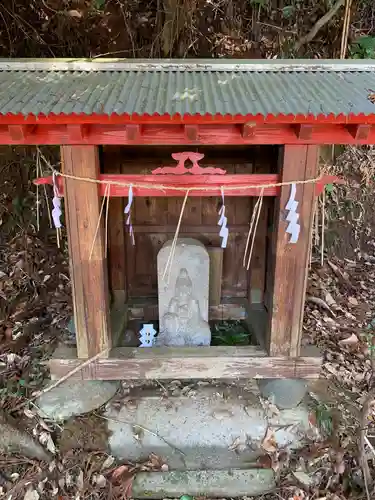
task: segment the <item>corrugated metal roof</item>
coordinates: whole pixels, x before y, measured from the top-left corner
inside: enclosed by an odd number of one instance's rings
[[[301,115],[315,117],[322,115],[371,115],[375,113],[375,105],[371,96],[375,91],[375,65],[373,61],[282,61],[236,61],[223,59],[216,61],[193,61],[117,60],[95,61],[79,60],[25,61],[0,60],[0,114],[45,115],[53,114],[156,115],[264,115]]]

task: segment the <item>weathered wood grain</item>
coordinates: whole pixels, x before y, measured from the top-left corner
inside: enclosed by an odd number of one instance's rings
[[[297,185],[296,199],[299,203],[297,211],[300,215],[299,221],[301,229],[298,241],[294,244],[289,243],[290,235],[286,233],[287,224],[286,219],[287,213],[285,207],[290,195],[290,186],[286,186],[281,189],[281,194],[276,204],[274,240],[272,250],[273,288],[269,332],[270,336],[268,349],[271,356],[287,355],[298,356],[300,347],[300,337],[302,325],[306,285],[307,269],[315,193],[315,183]],[[318,146],[298,145],[285,145],[281,168],[282,182],[288,182],[313,178],[317,176]]]
[[[136,349],[126,348],[117,348],[112,350],[108,359],[99,359],[95,363],[94,377],[92,370],[84,368],[73,377],[76,379],[128,380],[143,379],[179,379],[252,378],[318,378],[321,365],[321,358],[315,357],[290,358],[284,357],[267,357],[266,352],[257,347],[225,347],[172,348],[140,348]],[[83,362],[79,359],[51,359],[49,363],[51,371],[54,377],[61,378]]]
[[[111,198],[109,203],[108,226],[108,251],[109,273],[109,281],[114,303],[121,303],[125,304],[126,300],[126,279],[125,264],[126,254],[125,250],[124,215],[124,198]],[[121,174],[121,165],[117,163],[108,163],[104,165],[105,173],[116,174]]]
[[[100,201],[97,184],[82,182],[73,179],[65,178],[65,209],[68,238],[75,324],[77,335],[78,354],[80,358],[89,358],[111,347],[111,338],[109,320],[109,299],[107,268],[107,264],[104,253],[104,233],[102,228],[98,232],[90,259],[91,248],[93,243],[100,211]],[[94,146],[61,146],[61,153],[63,170],[66,174],[97,179],[99,172],[99,163],[98,148]]]

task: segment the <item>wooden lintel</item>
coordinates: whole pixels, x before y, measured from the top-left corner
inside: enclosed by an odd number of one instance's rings
[[[309,125],[302,125],[301,138],[296,134],[295,125],[286,123],[265,124],[252,122],[244,124],[221,124],[212,120],[211,124],[190,125],[189,133],[192,138],[189,142],[201,145],[245,145],[250,143],[255,145],[300,144],[375,144],[375,126],[355,125],[358,129],[354,134],[348,133],[348,125],[340,124],[313,124],[310,137],[308,130]],[[26,129],[19,129],[20,125],[12,124],[0,127],[0,145],[24,144],[47,145],[53,144],[70,145],[80,144],[101,145],[182,145],[187,139],[185,125],[167,124],[99,124],[90,124],[88,129],[82,134],[78,128],[78,137],[68,131],[67,125],[58,123],[42,124],[38,123],[34,131],[23,136],[18,132]],[[196,138],[196,127],[198,127],[198,137]],[[18,127],[11,130],[7,127]]]
[[[30,134],[31,134],[36,127],[36,125],[9,125],[8,127],[8,131],[10,135],[11,139],[17,142],[25,142]]]
[[[349,125],[348,124],[347,129],[351,136],[357,141],[366,141],[369,137],[371,130],[371,125],[361,124],[363,125]]]
[[[136,141],[140,140],[141,136],[141,125],[137,124],[130,124],[126,125],[126,135],[128,140],[131,141]]]
[[[184,128],[185,136],[188,141],[198,141],[199,137],[199,129],[198,125],[185,125]]]
[[[257,124],[254,122],[247,122],[241,126],[241,134],[242,138],[247,139],[254,138]]]
[[[84,368],[70,377],[77,380],[87,380],[91,379],[110,380],[189,379],[246,378],[298,378],[309,379],[318,378],[321,370],[321,357],[302,357],[298,358],[278,357],[267,357],[262,349],[255,347],[221,347],[172,348],[116,348],[111,350],[110,355],[107,359],[99,359],[93,363],[94,369]],[[51,375],[55,378],[61,378],[80,365],[83,360],[79,359],[53,359],[49,361]]]
[[[310,141],[312,137],[313,130],[313,126],[309,124],[299,124],[294,126],[294,128],[297,138],[301,140],[306,140]]]
[[[80,141],[84,142],[85,138],[89,135],[89,125],[79,124],[68,124],[67,126],[67,130],[69,135],[74,142]]]
[[[103,352],[105,356],[111,346],[111,337],[109,317],[109,297],[107,269],[107,264],[104,252],[104,231],[102,227],[97,232],[97,226],[100,215],[101,201],[97,184],[79,181],[66,177],[64,186],[65,200],[65,209],[71,269],[72,291],[78,354],[80,358],[88,358]],[[96,179],[99,175],[99,155],[97,146],[62,146],[61,151],[63,172],[69,175]]]

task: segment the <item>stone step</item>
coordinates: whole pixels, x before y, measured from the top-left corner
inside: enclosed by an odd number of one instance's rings
[[[195,471],[181,471],[163,472],[141,473],[136,476],[133,483],[132,494],[132,498],[147,499],[179,498],[183,495],[198,496],[213,498],[234,498],[264,494],[274,489],[276,485],[273,471],[269,469],[261,469],[241,470],[235,469],[226,471],[209,470]]]
[[[260,401],[259,394],[234,388],[227,392],[219,387],[200,387],[184,395],[171,396],[167,398],[157,395],[154,391],[140,390],[132,395],[130,400],[121,407],[109,407],[106,412],[110,434],[109,443],[111,453],[119,459],[141,461],[153,453],[162,457],[172,471],[197,470],[208,470],[244,469],[254,466],[257,458],[265,453],[262,444],[268,428],[273,432],[276,446],[297,449],[307,435],[317,432],[309,424],[309,410],[303,403],[293,409],[281,409],[277,415],[264,409]]]

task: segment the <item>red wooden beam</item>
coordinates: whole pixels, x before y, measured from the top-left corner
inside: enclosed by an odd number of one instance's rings
[[[36,127],[33,125],[8,125],[7,129],[11,139],[17,142],[25,143],[26,140],[27,142],[28,137],[33,131]]]
[[[359,114],[357,115],[351,113],[345,114],[333,115],[293,114],[243,115],[239,114],[235,115],[224,115],[177,114],[171,115],[166,113],[161,115],[157,114],[151,115],[125,114],[121,115],[115,114],[110,115],[93,113],[89,115],[83,113],[79,114],[51,114],[47,115],[40,114],[36,116],[31,114],[26,116],[22,114],[12,114],[0,115],[0,125],[17,124],[36,124],[41,125],[74,124],[111,124],[115,125],[134,124],[194,124],[198,125],[207,124],[245,124],[251,122],[258,124],[271,124],[275,125],[284,124],[296,125],[297,124],[311,124],[316,125],[339,124],[343,125],[354,124],[375,124],[375,113],[370,115]]]
[[[371,125],[363,124],[359,124],[361,125],[349,125],[348,124],[347,129],[352,137],[357,141],[367,141],[370,135],[371,129]]]
[[[185,125],[184,128],[185,132],[185,136],[188,141],[192,141],[195,142],[199,140],[199,127],[200,126],[191,124],[189,125]]]
[[[110,181],[129,184],[133,184],[133,191],[135,196],[173,197],[180,196],[184,196],[187,189],[195,188],[190,191],[189,196],[221,196],[221,187],[224,187],[226,196],[259,196],[261,192],[261,188],[255,187],[245,187],[248,185],[254,185],[277,184],[280,180],[278,174],[259,174],[207,175],[183,175],[179,176],[166,174],[162,176],[148,175],[140,175],[100,174],[99,179],[104,182]],[[320,194],[326,184],[335,183],[343,183],[343,181],[334,176],[325,176],[316,183],[316,195]],[[128,197],[129,186],[121,186],[111,185],[110,192],[110,197]],[[271,186],[264,189],[264,196],[278,196],[280,191],[280,187]],[[45,177],[34,180],[35,185],[48,184],[52,184],[52,177]],[[57,177],[58,186],[60,194],[63,195],[63,181],[62,177]],[[106,184],[100,184],[100,194],[104,196],[106,189]],[[141,185],[149,184],[156,187],[136,187],[136,184]],[[246,186],[241,189],[231,189],[235,186]],[[177,191],[172,188],[177,187],[182,189]],[[207,191],[206,187],[215,188]],[[163,185],[163,189],[157,187]]]
[[[244,139],[249,139],[254,138],[255,134],[256,125],[258,125],[254,122],[247,122],[241,126],[241,134]]]
[[[298,139],[305,140],[311,140],[312,136],[313,128],[313,126],[309,124],[299,124],[295,126],[295,131]]]
[[[184,127],[177,125],[153,125],[133,126],[129,129],[130,125],[93,125],[85,129],[74,129],[74,133],[65,125],[39,125],[32,129],[17,128],[9,130],[8,126],[0,126],[0,144],[11,145],[50,145],[75,145],[179,145],[187,143]],[[345,125],[324,125],[314,126],[309,139],[297,137],[294,125],[258,125],[254,136],[243,137],[243,129],[240,124],[224,125],[198,125],[198,137],[195,143],[201,145],[248,145],[279,144],[375,144],[375,127],[371,127],[368,131],[367,138],[363,139],[363,132],[353,136]]]
[[[89,135],[89,125],[75,124],[69,124],[66,126],[67,130],[70,137],[73,141],[77,141],[84,142],[85,138]]]
[[[138,124],[129,124],[125,126],[126,132],[126,136],[129,141],[140,141],[141,139],[141,126]]]

